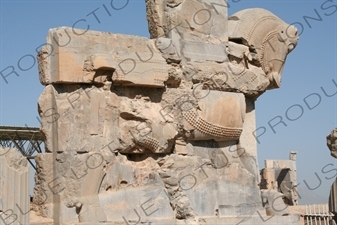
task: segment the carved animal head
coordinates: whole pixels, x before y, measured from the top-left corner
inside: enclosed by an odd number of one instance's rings
[[[280,87],[281,79],[281,75],[287,55],[296,47],[299,38],[297,28],[288,24],[267,10],[259,8],[253,8],[240,11],[236,13],[229,18],[229,40],[248,46],[253,56],[252,64],[261,67],[268,77],[270,82],[268,89],[271,89]]]

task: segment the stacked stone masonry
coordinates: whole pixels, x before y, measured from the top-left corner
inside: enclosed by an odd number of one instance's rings
[[[51,29],[47,37],[47,44],[38,54],[40,82],[46,86],[38,101],[39,113],[42,121],[41,130],[45,138],[46,153],[36,156],[37,169],[33,200],[38,212],[45,217],[53,218],[55,224],[136,224],[140,223],[173,224],[258,224],[265,220],[267,224],[298,224],[299,217],[295,215],[286,216],[268,215],[261,199],[261,193],[258,185],[260,181],[257,160],[256,141],[252,134],[255,129],[255,100],[268,89],[279,87],[282,69],[288,53],[296,46],[298,39],[296,30],[268,11],[258,8],[241,11],[228,18],[227,9],[220,0],[146,0],[147,14],[151,39],[93,31],[76,30],[66,27]],[[273,52],[265,46],[265,39],[278,46],[278,51]],[[287,27],[292,36],[281,35]],[[262,46],[262,51],[251,46]],[[270,24],[266,18],[273,20]]]

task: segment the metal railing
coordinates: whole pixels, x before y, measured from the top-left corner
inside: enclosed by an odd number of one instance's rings
[[[305,225],[337,225],[333,219],[334,216],[335,215],[330,212],[329,211],[328,205],[306,205],[305,208],[305,216],[304,214]]]

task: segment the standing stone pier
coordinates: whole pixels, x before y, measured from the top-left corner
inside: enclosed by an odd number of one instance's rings
[[[333,182],[330,190],[329,199],[328,206],[329,204],[329,211],[335,215],[334,219],[336,224],[337,222],[337,177],[336,180]],[[335,128],[335,129],[331,131],[329,135],[328,134],[326,138],[327,140],[327,145],[330,151],[332,157],[337,158],[337,128]]]
[[[16,225],[29,224],[30,199],[29,198],[29,166],[26,158],[20,155],[16,149],[12,148],[6,148],[0,147],[0,225]]]
[[[46,45],[38,54],[40,82],[46,86],[38,101],[40,117],[42,121],[41,130],[45,138],[46,153],[36,156],[37,168],[34,202],[40,215],[54,219],[55,224],[242,224],[298,224],[299,216],[267,215],[261,199],[256,140],[253,134],[256,128],[255,113],[255,100],[266,91],[280,86],[281,74],[288,53],[294,49],[298,40],[297,30],[267,10],[257,8],[240,11],[228,18],[227,7],[222,0],[146,0],[147,16],[151,39],[134,36],[75,29],[64,27],[49,29]]]

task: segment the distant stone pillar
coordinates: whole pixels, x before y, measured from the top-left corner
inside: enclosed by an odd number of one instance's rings
[[[335,214],[336,216],[337,214],[337,177],[336,179],[332,185],[330,190],[329,201],[329,211]]]
[[[25,157],[21,156],[15,149],[4,148],[0,147],[0,225],[7,225],[9,224],[14,225],[25,224],[25,225],[29,224],[29,212],[30,208],[29,193],[29,166]]]
[[[337,177],[336,179],[332,185],[330,190],[329,201],[329,211],[335,215],[335,217],[334,218],[337,223]],[[337,144],[336,146],[337,140],[337,128],[335,128],[335,129],[331,131],[331,133],[327,135],[326,140],[327,138],[327,145],[331,153],[331,156],[335,158],[337,158]]]

